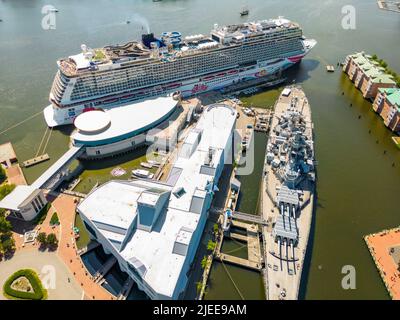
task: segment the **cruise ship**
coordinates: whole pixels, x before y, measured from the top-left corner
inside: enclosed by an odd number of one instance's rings
[[[49,98],[51,104],[44,110],[45,120],[50,127],[73,123],[76,116],[87,110],[111,108],[129,103],[135,100],[146,99],[179,91],[185,97],[225,87],[238,82],[264,77],[281,71],[299,62],[316,44],[316,40],[304,38],[301,28],[298,24],[282,17],[274,19],[222,26],[215,24],[209,36],[200,34],[183,37],[181,33],[176,31],[162,33],[157,39],[152,33],[143,35],[141,41],[134,41],[121,45],[112,45],[94,49],[82,44],[80,53],[58,60],[58,70],[52,86]]]

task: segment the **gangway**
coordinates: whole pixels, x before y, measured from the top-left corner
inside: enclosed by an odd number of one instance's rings
[[[33,181],[32,187],[39,189],[45,189],[54,190],[62,181],[69,173],[68,169],[68,165],[80,155],[84,152],[84,146],[72,146],[71,148],[43,173],[34,183]]]

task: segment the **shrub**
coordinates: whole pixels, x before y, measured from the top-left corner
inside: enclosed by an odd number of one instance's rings
[[[57,246],[58,242],[58,240],[55,234],[54,233],[50,233],[49,235],[48,233],[46,240],[46,244],[50,246]]]
[[[10,193],[14,190],[15,186],[14,184],[5,184],[1,186],[0,187],[0,200],[1,200]]]
[[[54,212],[50,220],[50,225],[58,225],[60,223],[59,220],[57,212]]]
[[[10,222],[3,216],[0,216],[0,234],[3,233],[7,233],[11,231],[12,230],[12,226]]]
[[[15,240],[11,237],[7,237],[6,239],[2,240],[1,244],[0,242],[1,250],[6,255],[13,252],[14,250],[15,252]]]
[[[6,177],[6,173],[3,167],[2,166],[1,164],[0,166],[0,183],[1,183],[6,180],[7,176]]]
[[[205,269],[208,263],[208,259],[207,256],[204,256],[202,260],[201,261],[201,268],[204,269]]]
[[[47,242],[47,236],[45,232],[40,232],[37,236],[37,238],[36,238],[38,242],[42,245],[45,245]]]
[[[212,251],[216,248],[216,242],[215,242],[211,240],[209,240],[207,246],[207,250]]]
[[[23,269],[16,272],[10,276],[4,284],[3,291],[7,297],[20,299],[37,300],[47,299],[47,290],[43,286],[36,272],[30,269]],[[11,286],[14,281],[21,277],[26,277],[29,281],[33,289],[33,292],[26,292],[14,290]]]

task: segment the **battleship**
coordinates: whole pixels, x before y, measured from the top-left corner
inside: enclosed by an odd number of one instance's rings
[[[265,160],[265,178],[263,186],[263,218],[267,221],[267,225],[264,229],[266,276],[266,293],[268,300],[297,300],[312,219],[314,200],[314,189],[316,180],[315,171],[315,161],[313,135],[313,126],[310,106],[302,89],[297,86],[284,88],[275,106],[275,112],[272,119],[270,136],[268,141]]]
[[[151,33],[142,35],[141,41],[132,41],[122,45],[111,45],[96,49],[91,48],[85,44],[81,45],[81,53],[57,60],[58,69],[49,96],[50,105],[44,109],[44,115],[47,125],[51,127],[72,123],[79,114],[88,110],[113,108],[139,100],[165,95],[179,91],[183,97],[192,96],[207,91],[221,89],[239,82],[272,76],[300,62],[315,45],[316,41],[305,37],[301,28],[298,24],[282,17],[280,18],[222,26],[215,24],[209,36],[200,34],[184,36],[178,31],[164,32],[157,38]]]

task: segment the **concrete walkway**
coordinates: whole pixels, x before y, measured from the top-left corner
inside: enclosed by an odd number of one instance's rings
[[[8,277],[18,270],[23,269],[32,269],[36,271],[42,280],[52,278],[51,271],[55,270],[55,283],[54,288],[48,288],[48,300],[78,300],[82,299],[83,291],[75,280],[74,277],[63,262],[58,256],[56,252],[40,252],[37,248],[33,248],[14,253],[16,254],[9,260],[3,260],[0,264],[0,283],[1,289]],[[6,300],[2,293],[0,296],[0,300]],[[42,284],[46,287],[47,280]]]

